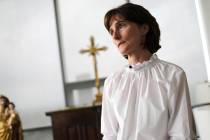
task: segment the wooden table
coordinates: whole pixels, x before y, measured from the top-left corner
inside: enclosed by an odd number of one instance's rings
[[[53,133],[54,140],[102,140],[102,136],[100,133],[100,126],[101,110],[101,106],[92,106],[88,107],[72,108],[67,108],[67,109],[49,112],[46,113],[47,116],[51,116]]]

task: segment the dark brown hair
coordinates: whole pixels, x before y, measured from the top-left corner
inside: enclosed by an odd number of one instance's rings
[[[148,10],[143,7],[139,5],[130,3],[126,3],[116,8],[109,10],[106,14],[104,18],[104,24],[107,30],[109,31],[110,25],[110,21],[113,16],[118,15],[122,16],[124,19],[137,24],[141,26],[141,25],[145,24],[149,26],[149,30],[146,36],[145,47],[149,52],[153,54],[154,53],[158,51],[161,47],[159,44],[160,38],[160,31],[159,26],[155,18],[155,17],[152,16]]]

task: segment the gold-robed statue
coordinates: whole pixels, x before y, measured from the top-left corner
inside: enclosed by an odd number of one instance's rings
[[[0,95],[0,140],[23,140],[23,135],[22,128],[19,116],[15,110],[14,109],[14,104],[9,102],[9,100],[6,96]]]
[[[103,47],[97,48],[96,44],[95,46],[94,38],[92,35],[90,38],[90,43],[91,43],[88,49],[84,49],[80,50],[80,53],[90,53],[88,54],[92,55],[93,59],[94,70],[95,76],[95,84],[97,91],[96,95],[95,96],[95,100],[93,101],[93,105],[96,105],[101,104],[102,100],[102,92],[100,90],[100,83],[98,71],[97,66],[97,61],[96,56],[99,51],[103,51],[107,50],[107,47]]]

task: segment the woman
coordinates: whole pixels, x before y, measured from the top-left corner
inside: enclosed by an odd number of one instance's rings
[[[114,73],[107,78],[104,85],[104,91],[102,107],[101,132],[102,132],[104,140],[184,140],[192,140],[194,136],[193,127],[194,123],[193,122],[188,86],[185,72],[179,67],[175,65],[159,59],[155,53],[162,47],[159,45],[160,37],[160,30],[155,18],[143,7],[139,5],[128,3],[116,8],[112,9],[106,13],[104,21],[105,26],[112,38],[114,43],[118,48],[119,52],[128,59],[128,66],[115,73]]]

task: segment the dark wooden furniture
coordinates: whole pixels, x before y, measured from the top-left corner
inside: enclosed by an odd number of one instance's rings
[[[47,116],[51,116],[54,140],[102,140],[102,136],[100,133],[100,126],[101,110],[101,106],[94,106],[90,107],[86,107],[70,109],[61,110],[57,111],[49,112],[46,113]]]

